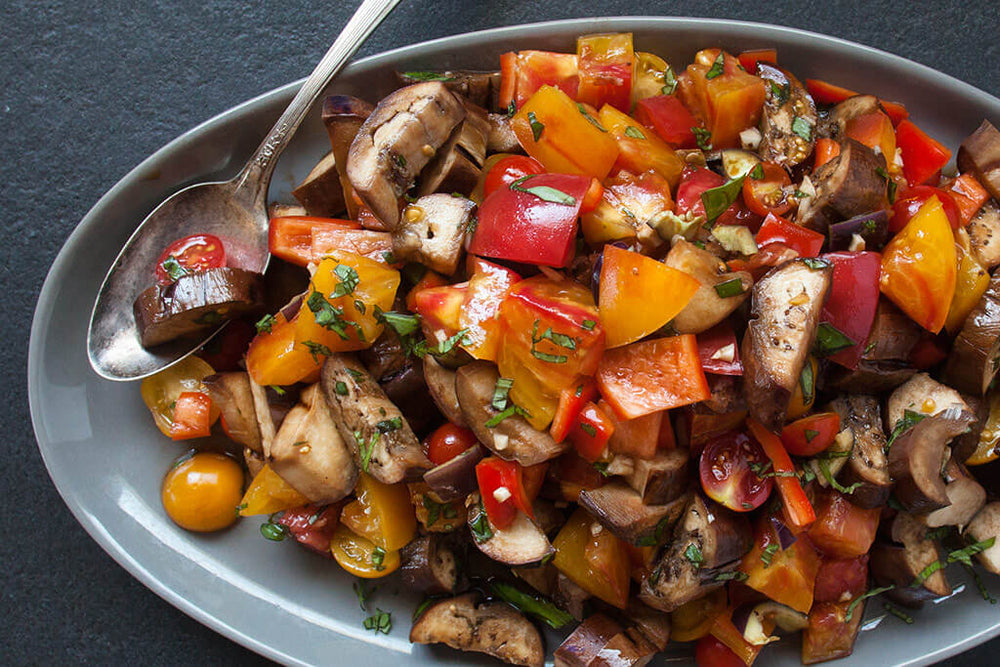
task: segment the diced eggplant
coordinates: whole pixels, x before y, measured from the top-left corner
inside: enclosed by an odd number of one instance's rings
[[[611,665],[618,667],[638,667],[648,664],[658,650],[640,633],[629,633],[615,621],[606,615],[598,613],[590,616],[571,633],[554,653],[555,667],[595,667]]]
[[[556,588],[556,583],[558,571],[551,563],[547,562],[541,565],[533,566],[514,567],[510,570],[516,577],[524,581],[541,594],[551,597]]]
[[[637,546],[651,546],[664,543],[672,533],[673,528],[687,504],[688,499],[682,496],[662,505],[643,504],[642,496],[623,481],[615,480],[595,489],[580,491],[578,503],[594,516],[598,522],[622,540]]]
[[[433,467],[424,453],[419,441],[400,411],[388,398],[380,386],[354,357],[346,354],[334,354],[327,359],[323,366],[321,377],[322,386],[336,423],[343,438],[349,445],[357,465],[383,483],[392,484],[406,480],[420,479],[423,472]],[[348,389],[345,395],[335,390],[340,382]]]
[[[973,217],[966,228],[969,234],[973,251],[980,263],[988,269],[993,269],[1000,264],[1000,204],[995,200],[989,200]]]
[[[299,185],[291,193],[306,210],[308,216],[333,217],[345,210],[345,197],[333,152],[331,151],[322,158]]]
[[[741,376],[725,375],[709,375],[707,379],[710,393],[710,397],[701,403],[713,413],[721,415],[747,410],[747,404]]]
[[[761,163],[761,158],[755,153],[748,150],[736,149],[723,149],[721,153],[722,168],[725,176],[732,180],[737,179],[747,174],[754,169],[757,165]]]
[[[559,532],[567,520],[566,513],[552,502],[543,498],[536,498],[532,504],[532,508],[534,515],[534,523],[548,536],[552,537]]]
[[[906,411],[930,415],[937,414],[949,408],[954,408],[975,418],[973,410],[964,400],[959,392],[933,379],[926,373],[919,373],[895,390],[888,399],[885,420],[886,430],[891,433],[904,417]]]
[[[971,457],[978,447],[980,439],[990,413],[990,401],[980,397],[962,394],[962,398],[969,407],[976,420],[967,431],[954,439],[951,444],[952,458],[957,462],[963,464]]]
[[[890,391],[905,383],[917,372],[915,368],[896,362],[875,362],[862,360],[854,371],[835,364],[830,364],[825,373],[821,375],[822,389],[848,393],[880,393]]]
[[[523,153],[520,143],[510,124],[510,118],[505,114],[489,113],[487,117],[489,128],[487,143],[487,152],[492,153]]]
[[[885,170],[885,160],[868,147],[852,139],[846,139],[841,145],[841,153],[816,170],[811,178],[817,194],[804,200],[799,207],[796,222],[815,231],[826,234],[830,224],[887,208],[886,181],[878,172]]]
[[[454,197],[449,194],[438,193],[423,196],[405,210],[401,220],[392,235],[393,252],[398,259],[420,262],[432,270],[447,276],[454,274],[462,257],[465,234],[476,205],[465,197]]]
[[[866,509],[881,507],[886,503],[893,484],[888,471],[888,463],[885,453],[886,436],[883,429],[879,398],[869,395],[847,395],[836,398],[827,408],[840,415],[840,429],[850,429],[853,445],[840,479],[843,486],[850,486],[856,483],[860,484],[848,498],[851,503]]]
[[[851,606],[851,602],[819,602],[814,605],[809,614],[809,626],[803,631],[801,656],[802,664],[810,665],[851,656],[863,619],[866,600],[861,600],[854,608],[851,617],[847,619],[847,611]]]
[[[358,359],[363,363],[372,377],[378,381],[399,371],[406,366],[409,358],[398,335],[391,327],[385,327],[384,331],[377,337],[370,347],[357,352]]]
[[[456,386],[456,373],[440,364],[432,355],[427,355],[423,361],[423,368],[425,381],[429,393],[437,407],[449,422],[462,427],[467,426],[459,404]]]
[[[249,375],[245,372],[224,372],[205,377],[202,381],[211,400],[218,407],[225,422],[227,435],[233,440],[259,454],[263,452],[260,430],[257,421],[253,398],[250,387]]]
[[[424,480],[428,485],[442,501],[449,501],[463,498],[477,489],[475,467],[485,454],[481,446],[477,445],[468,449],[445,463],[438,465],[424,473]]]
[[[554,586],[551,597],[554,603],[578,620],[583,620],[585,613],[585,603],[591,598],[590,594],[575,583],[561,572],[552,567],[555,572]]]
[[[410,427],[419,438],[425,437],[433,427],[440,423],[440,417],[435,408],[433,401],[429,399],[422,366],[424,362],[417,358],[408,358],[406,364],[398,371],[381,379],[379,383],[389,400],[399,408]]]
[[[456,553],[440,534],[419,536],[403,548],[400,553],[402,564],[400,568],[403,582],[407,589],[429,595],[454,594],[460,587],[460,567]]]
[[[945,485],[945,491],[950,504],[943,508],[931,512],[924,517],[924,521],[928,527],[934,528],[944,526],[966,526],[985,504],[986,500],[986,491],[968,472],[963,465],[950,458],[944,469],[943,474]]]
[[[385,97],[360,127],[350,149],[347,161],[347,174],[355,192],[391,232],[399,223],[399,198],[408,191],[423,168],[445,143],[466,114],[465,107],[441,82],[431,81],[402,88]]]
[[[633,623],[636,630],[640,631],[649,642],[659,651],[664,651],[669,643],[671,627],[669,615],[649,607],[635,598],[631,598],[625,613],[628,619]]]
[[[514,460],[524,466],[534,465],[557,457],[569,448],[569,442],[558,443],[547,433],[533,428],[521,415],[515,414],[505,418],[493,427],[487,427],[487,423],[500,413],[491,406],[496,383],[500,376],[495,365],[484,361],[477,361],[463,366],[456,373],[456,390],[461,410],[466,422],[482,444],[499,457],[509,460]]]
[[[540,563],[555,552],[544,532],[523,512],[518,512],[512,524],[502,530],[497,528],[489,519],[483,507],[479,493],[475,492],[468,496],[466,503],[468,511],[468,523],[473,536],[473,541],[481,552],[495,561],[513,566],[534,565]]]
[[[440,148],[435,156],[422,172],[417,192],[420,197],[435,193],[458,193],[466,196],[474,189],[481,170],[459,146],[460,130],[456,129],[446,143]]]
[[[744,379],[750,415],[772,431],[779,431],[784,423],[790,398],[797,384],[816,335],[820,312],[830,290],[833,269],[828,263],[815,264],[798,258],[782,264],[768,272],[754,287],[750,318],[742,343],[741,356],[744,367]]]
[[[226,320],[260,311],[263,304],[263,282],[260,274],[233,267],[221,267],[183,275],[170,285],[155,285],[142,292],[133,303],[133,312],[143,347],[152,347],[185,336],[196,334],[217,327]]]
[[[465,98],[474,104],[486,108],[493,108],[494,100],[499,90],[501,77],[499,71],[446,70],[438,72],[396,72],[401,84],[408,85],[430,80],[440,81],[453,92]]]
[[[407,484],[410,495],[410,499],[415,511],[416,517],[423,529],[432,534],[437,533],[449,533],[462,534],[461,528],[467,523],[467,513],[464,503],[464,497],[450,500],[443,499],[424,482],[411,482]]]
[[[767,90],[760,126],[762,138],[758,149],[762,159],[790,168],[802,162],[812,154],[818,121],[815,103],[798,79],[787,70],[776,65],[759,62],[757,75],[769,83]]]
[[[358,205],[351,195],[352,189],[346,168],[350,147],[362,124],[374,110],[374,106],[358,98],[341,95],[327,97],[323,104],[322,119],[331,141],[334,160],[349,218],[358,219]]]
[[[882,297],[877,304],[875,316],[862,359],[873,362],[908,362],[913,349],[923,336],[922,328],[890,302]]]
[[[862,214],[841,222],[834,223],[829,225],[830,248],[833,251],[857,250],[857,241],[859,237],[864,244],[864,250],[880,250],[889,238],[888,213],[885,209],[873,212]]]
[[[1000,367],[1000,272],[990,280],[987,290],[967,318],[951,349],[944,371],[943,378],[946,383],[960,391],[983,396]]]
[[[688,450],[679,448],[668,450],[658,450],[653,459],[638,459],[634,461],[632,472],[625,476],[628,485],[641,495],[643,503],[650,505],[666,505],[681,497],[688,488],[691,476],[691,460]]]
[[[837,104],[831,108],[827,118],[821,130],[825,135],[839,141],[845,136],[847,122],[855,118],[872,113],[885,111],[877,97],[870,95],[855,95]]]
[[[956,406],[952,406],[931,416],[925,417],[897,437],[889,449],[888,458],[889,473],[896,482],[895,494],[900,503],[909,511],[926,513],[948,506],[950,502],[941,473],[947,443],[966,429],[975,418],[972,414]]]
[[[261,449],[265,458],[270,457],[271,446],[281,420],[275,420],[275,416],[271,410],[268,398],[268,389],[256,383],[248,373],[248,380],[256,419],[261,440]]]
[[[872,577],[878,586],[896,586],[886,594],[901,604],[918,607],[925,601],[950,594],[952,589],[942,569],[921,577],[927,568],[941,559],[941,552],[936,542],[926,537],[926,527],[907,512],[899,512],[893,520],[890,531],[892,542],[875,542],[870,553],[870,564]]]
[[[313,503],[328,504],[341,500],[353,491],[358,476],[358,472],[348,447],[339,433],[320,387],[317,383],[303,391],[300,396],[302,403],[291,410],[282,423],[271,445],[269,461],[272,469]]]
[[[753,280],[749,273],[744,271],[730,272],[723,261],[711,253],[685,240],[677,238],[663,263],[673,268],[682,271],[697,279],[701,284],[698,290],[684,308],[672,322],[674,329],[680,333],[701,333],[711,328],[726,318],[744,302],[750,295]],[[740,292],[732,296],[723,297],[716,290],[716,286],[735,280],[740,280]]]
[[[992,123],[985,119],[978,129],[963,141],[958,151],[957,162],[960,171],[973,173],[980,182],[995,199],[1000,200],[1000,131]]]
[[[642,577],[640,599],[651,607],[669,612],[724,585],[718,578],[719,573],[733,570],[752,545],[753,541],[750,523],[746,516],[734,513],[706,499],[699,494],[694,494],[675,529],[672,543],[660,556],[652,571]]]
[[[545,660],[545,654],[542,636],[531,622],[506,603],[496,602],[477,604],[478,596],[474,592],[455,597],[439,600],[426,609],[413,625],[409,637],[410,642],[422,644],[442,643],[459,650],[483,653],[511,664],[533,667],[543,667]]]
[[[994,501],[982,508],[969,523],[964,532],[965,536],[976,542],[985,541],[995,537],[994,545],[976,555],[979,562],[986,570],[994,574],[1000,575],[1000,502]]]

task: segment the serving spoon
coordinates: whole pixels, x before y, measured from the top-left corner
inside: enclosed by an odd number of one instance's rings
[[[178,191],[158,205],[143,221],[128,240],[109,270],[100,289],[92,312],[87,339],[89,361],[96,373],[109,380],[121,381],[142,379],[172,365],[194,352],[221,331],[221,327],[201,338],[179,339],[148,349],[141,345],[133,310],[133,301],[153,280],[155,263],[163,249],[175,240],[194,234],[213,234],[225,240],[228,264],[263,274],[269,262],[266,201],[269,183],[277,160],[316,99],[364,41],[401,0],[364,0],[247,163],[235,177],[229,181],[194,184]]]

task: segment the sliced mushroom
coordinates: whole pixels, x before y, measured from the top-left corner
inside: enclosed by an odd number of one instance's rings
[[[676,238],[671,249],[664,262],[667,266],[682,271],[695,278],[702,284],[685,307],[671,323],[679,333],[701,333],[711,328],[726,318],[750,296],[750,289],[753,285],[753,279],[746,271],[730,272],[723,261],[711,253],[685,240]],[[735,280],[740,280],[740,292],[732,296],[723,297],[716,290],[716,286]]]
[[[543,531],[525,514],[519,511],[511,525],[501,530],[494,525],[490,521],[483,507],[479,493],[474,491],[466,500],[466,506],[468,510],[468,523],[473,536],[473,541],[481,552],[495,561],[514,566],[534,565],[540,563],[556,552]]]
[[[885,170],[885,160],[868,147],[852,139],[847,139],[842,143],[840,154],[816,170],[811,177],[817,194],[804,200],[799,206],[796,223],[825,234],[831,224],[863,214],[887,208],[886,189],[886,180],[878,173]]]
[[[797,384],[816,335],[820,313],[831,286],[833,267],[826,263],[816,264],[798,258],[782,264],[768,272],[754,287],[750,318],[742,343],[741,356],[744,367],[744,379],[750,415],[772,431],[779,431],[784,423],[790,398]]]
[[[632,471],[624,477],[629,486],[641,495],[643,503],[650,505],[665,505],[682,496],[688,488],[691,474],[691,459],[688,450],[679,448],[670,450],[659,450],[652,460],[638,459],[634,461]]]
[[[973,217],[967,227],[973,252],[980,263],[988,269],[993,269],[1000,264],[1000,204],[995,200],[989,200]]]
[[[758,66],[757,75],[769,83],[761,119],[761,131],[762,139],[758,149],[763,159],[787,167],[792,167],[804,161],[812,153],[818,120],[815,103],[798,79],[788,71],[775,65],[761,62]]]
[[[248,372],[225,372],[206,377],[202,381],[213,403],[219,408],[227,428],[227,434],[232,440],[249,448],[259,454],[263,452],[260,429],[258,425]]]
[[[492,153],[523,153],[520,143],[510,124],[510,119],[506,114],[489,113],[487,117],[489,128],[487,143],[487,152]]]
[[[374,108],[371,104],[355,97],[339,95],[326,98],[322,112],[322,119],[331,141],[335,166],[337,168],[345,203],[350,219],[358,219],[358,205],[352,196],[353,192],[346,168],[350,147],[362,124],[371,114]]]
[[[476,105],[488,108],[493,106],[493,101],[499,90],[501,79],[500,71],[447,70],[438,72],[398,72],[397,76],[402,84],[407,85],[429,80],[441,81],[453,92],[464,97]]]
[[[853,504],[865,509],[870,509],[884,505],[892,488],[892,481],[888,472],[888,463],[885,453],[886,436],[883,430],[879,398],[868,395],[849,395],[839,397],[830,403],[828,408],[840,415],[841,429],[850,429],[853,446],[845,467],[841,475],[841,483],[845,486],[860,484],[848,498]]]
[[[623,481],[615,480],[596,489],[582,490],[577,502],[594,516],[598,522],[622,540],[637,546],[653,546],[665,542],[672,533],[673,528],[687,504],[688,498],[681,496],[666,504],[660,505],[643,504],[642,496]]]
[[[442,643],[459,650],[484,653],[510,664],[540,667],[545,663],[544,645],[540,634],[533,624],[507,604],[498,602],[477,604],[478,594],[471,593],[441,600],[428,607],[414,624],[409,635],[409,642],[423,644]]]
[[[466,422],[482,444],[499,457],[509,460],[514,460],[524,466],[534,465],[557,457],[569,448],[569,443],[556,443],[549,433],[534,429],[521,415],[513,414],[492,427],[485,425],[500,413],[491,406],[496,383],[500,376],[494,364],[483,361],[477,361],[463,366],[457,371],[456,380],[457,396]]]
[[[356,193],[389,230],[395,229],[399,221],[399,199],[413,184],[418,174],[448,139],[457,125],[464,119],[466,112],[461,102],[440,82],[432,81],[401,88],[384,98],[360,127],[350,149],[347,161],[347,175]]]
[[[261,441],[261,451],[265,458],[269,457],[273,440],[277,430],[277,426],[269,404],[266,388],[256,383],[248,373],[248,380]]]
[[[383,483],[393,484],[401,481],[419,479],[424,471],[432,467],[414,433],[400,411],[388,398],[380,386],[354,357],[344,354],[334,354],[327,359],[323,366],[321,377],[322,386],[336,423],[345,441],[349,443],[357,465]]]
[[[319,385],[315,384],[303,391],[300,396],[302,403],[293,408],[285,418],[271,445],[269,461],[273,470],[313,503],[328,504],[341,500],[354,489],[358,473],[349,449],[338,431]]]
[[[1000,502],[995,501],[988,504],[979,511],[965,529],[964,534],[976,542],[980,542],[995,538],[994,545],[976,555],[981,565],[988,571],[994,574],[1000,575]]]
[[[660,556],[652,571],[643,575],[639,597],[646,605],[664,611],[671,611],[725,584],[717,579],[719,573],[733,570],[752,545],[753,541],[750,523],[746,516],[731,512],[695,493],[675,529],[672,543]]]
[[[923,418],[896,438],[889,449],[888,458],[889,472],[896,483],[895,496],[908,511],[925,513],[948,506],[951,502],[946,491],[946,486],[941,474],[947,443],[954,437],[962,433],[975,419],[971,413],[953,405],[941,412]]]
[[[554,661],[555,667],[594,667],[612,665],[623,667],[637,667],[648,664],[657,651],[657,647],[650,643],[642,633],[630,633],[610,617],[597,613],[590,616],[569,635],[555,652]]]
[[[943,474],[945,485],[945,491],[950,504],[944,508],[930,512],[923,518],[926,525],[931,528],[952,525],[961,527],[967,525],[985,504],[986,500],[986,490],[968,472],[963,465],[950,458],[944,469]]]
[[[926,373],[919,373],[895,390],[888,399],[886,415],[886,430],[891,432],[904,417],[906,410],[922,414],[933,415],[952,407],[971,414],[972,410],[964,400],[959,392],[946,385],[936,381]]]
[[[964,464],[973,454],[978,447],[980,439],[989,417],[991,401],[980,397],[962,394],[962,398],[969,407],[976,420],[967,431],[954,439],[951,444],[952,458],[958,463]]]
[[[454,594],[460,586],[460,569],[457,556],[445,539],[440,534],[432,534],[418,537],[403,548],[400,553],[402,563],[400,570],[404,585],[410,590],[430,595]]]
[[[467,427],[458,399],[456,385],[456,373],[444,367],[431,355],[427,355],[424,359],[423,364],[424,378],[431,397],[438,408],[448,421],[458,426]]]
[[[406,208],[398,225],[392,235],[393,252],[398,259],[420,262],[438,273],[449,276],[455,273],[462,257],[465,234],[476,205],[472,201],[463,197],[454,197],[449,194],[438,193],[424,196]]]
[[[438,151],[434,158],[422,172],[417,192],[420,197],[435,193],[458,193],[466,196],[475,188],[480,172],[479,168],[458,144],[460,130],[456,129],[448,140]],[[485,136],[482,147],[485,151]]]
[[[972,172],[995,199],[1000,200],[1000,130],[985,119],[978,129],[963,141],[958,151],[957,163],[961,172]]]
[[[952,589],[942,568],[927,575],[928,568],[941,559],[941,554],[937,543],[927,538],[925,526],[908,513],[900,511],[892,521],[891,532],[892,543],[875,542],[871,550],[870,564],[872,577],[878,586],[896,586],[886,594],[901,604],[912,606],[921,606],[923,601],[951,594]]]
[[[491,128],[491,124],[484,106],[465,99],[463,102],[466,108],[467,115],[458,131],[457,145],[471,160],[478,167],[482,167],[486,159],[488,139]]]
[[[292,190],[292,194],[306,210],[307,215],[313,216],[332,217],[345,210],[345,195],[340,181],[340,177],[332,150],[322,158],[299,185]]]
[[[976,395],[985,395],[986,391],[1000,367],[1000,272],[990,280],[987,289],[967,318],[951,349],[944,371],[943,378],[946,383],[960,391]]]

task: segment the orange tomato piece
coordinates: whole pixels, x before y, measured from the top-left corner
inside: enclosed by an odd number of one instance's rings
[[[632,33],[605,33],[577,37],[577,49],[579,84],[576,99],[598,108],[607,103],[627,112],[630,105],[633,71],[633,44]]]
[[[173,440],[180,440],[203,437],[211,435],[211,411],[212,403],[210,397],[203,392],[182,392],[178,397],[175,403],[170,435]]]
[[[894,169],[896,146],[896,137],[892,122],[886,114],[877,111],[872,113],[862,115],[851,119],[847,122],[845,130],[846,135],[881,153],[890,169]]]
[[[932,333],[938,333],[944,326],[955,290],[957,278],[957,254],[951,225],[937,196],[932,196],[884,249],[881,267],[880,290],[913,320]]]
[[[960,175],[945,188],[953,197],[959,209],[963,226],[968,224],[972,218],[989,199],[990,195],[971,172]]]
[[[808,540],[800,537],[786,549],[782,549],[778,536],[768,517],[762,517],[757,524],[753,548],[744,556],[739,569],[749,576],[744,584],[775,601],[804,613],[808,612],[813,602],[815,581],[820,565],[820,558]],[[771,554],[767,564],[761,557],[765,550]]]
[[[318,370],[322,366],[323,356],[311,354],[308,348],[295,342],[295,319],[288,321],[279,313],[271,320],[269,329],[260,331],[251,342],[246,357],[247,370],[256,384],[282,386],[294,384]]]
[[[578,508],[563,527],[553,542],[556,554],[552,562],[557,569],[579,586],[592,595],[622,610],[627,606],[630,581],[630,563],[629,554],[623,542],[606,529],[601,529],[595,534],[593,526],[596,522],[583,508]]]
[[[979,262],[972,250],[970,237],[964,228],[954,230],[956,251],[958,257],[955,290],[945,324],[946,330],[953,335],[958,333],[972,309],[976,306],[988,287],[990,279],[990,274]]]
[[[700,282],[692,276],[646,256],[611,245],[605,245],[599,285],[599,312],[606,331],[606,343],[609,348],[618,347],[636,341],[657,330],[676,316],[687,304],[700,287]]]
[[[468,287],[459,316],[459,328],[466,330],[462,346],[473,358],[495,361],[500,337],[500,328],[498,320],[500,305],[508,293],[512,285],[521,279],[517,273],[498,265],[476,257],[473,262],[473,274],[468,282]]]
[[[604,105],[600,110],[598,118],[602,126],[612,134],[618,143],[619,154],[615,166],[638,175],[651,170],[667,180],[672,188],[676,188],[686,164],[682,158],[665,142],[656,134],[626,114],[610,105]]]
[[[417,524],[408,489],[405,483],[385,484],[362,472],[359,477],[355,491],[356,499],[345,506],[340,519],[343,524],[355,533],[368,539],[378,546],[388,551],[400,549],[411,541],[416,534]]]
[[[815,145],[814,164],[814,170],[836,157],[840,154],[840,147],[837,142],[830,138],[822,137],[817,140]]]
[[[468,289],[468,283],[438,287],[426,288],[413,295],[414,307],[413,311],[420,315],[425,329],[434,332],[441,332],[444,338],[450,337],[458,332],[460,328],[461,309],[466,297]]]
[[[240,516],[268,515],[276,512],[300,507],[309,503],[309,499],[289,484],[265,463],[243,495],[238,508]]]

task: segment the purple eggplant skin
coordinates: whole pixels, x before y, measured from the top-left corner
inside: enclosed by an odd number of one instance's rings
[[[972,172],[995,199],[1000,200],[1000,131],[988,121],[984,120],[980,127],[971,135],[964,140],[959,149],[957,157],[957,164],[962,172]]]
[[[855,234],[865,241],[865,250],[880,250],[889,239],[888,213],[885,209],[856,216],[845,221],[831,224],[829,228],[829,242],[831,251],[842,251],[849,250]]]
[[[981,396],[985,395],[998,369],[1000,357],[1000,271],[990,281],[987,289],[965,321],[961,330],[955,340],[944,370],[944,379],[948,384],[962,392]]]
[[[475,467],[484,456],[485,452],[483,447],[477,444],[454,458],[442,464],[438,465],[424,473],[424,481],[439,498],[443,502],[447,502],[461,498],[465,498],[468,494],[476,490],[477,484],[475,473]]]

